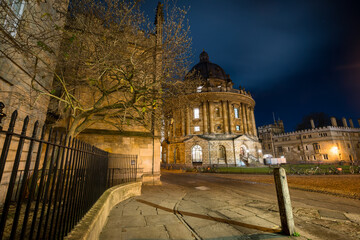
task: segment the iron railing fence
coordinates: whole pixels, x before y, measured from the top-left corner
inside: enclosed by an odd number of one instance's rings
[[[29,116],[24,119],[21,134],[15,133],[14,129],[18,112],[14,111],[7,131],[0,129],[0,141],[3,141],[0,159],[0,194],[4,200],[0,204],[2,209],[0,219],[0,239],[63,239],[86,213],[108,187],[118,183],[127,182],[136,180],[136,165],[130,170],[118,169],[121,173],[115,182],[112,178],[116,175],[114,169],[108,170],[108,153],[77,139],[69,137],[51,128],[47,129],[45,124],[40,131],[38,121],[34,124],[31,137],[26,134],[29,123]]]
[[[108,179],[107,186],[110,187],[120,184],[128,182],[136,181],[137,179],[138,168],[137,165],[137,155],[118,154],[114,153],[110,153],[109,156],[108,175]]]

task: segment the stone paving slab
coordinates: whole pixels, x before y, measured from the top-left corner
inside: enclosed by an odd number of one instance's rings
[[[123,239],[186,239],[212,239],[217,240],[222,239],[226,240],[235,239],[292,239],[292,237],[288,237],[277,234],[271,233],[271,229],[278,229],[279,219],[278,214],[267,210],[270,206],[264,202],[255,202],[251,199],[245,196],[235,200],[214,191],[214,198],[209,199],[208,195],[209,191],[194,189],[185,194],[185,190],[176,185],[164,184],[161,186],[143,186],[143,194],[139,197],[133,198],[118,204],[111,212],[107,223],[100,236],[100,240]],[[258,216],[266,214],[265,218]],[[299,240],[303,238],[295,238]]]

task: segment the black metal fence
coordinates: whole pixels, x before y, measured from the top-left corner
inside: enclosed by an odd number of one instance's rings
[[[39,135],[39,124],[35,121],[31,136],[26,135],[29,122],[29,116],[24,119],[21,134],[14,133],[14,128],[17,116],[17,110],[12,115],[7,132],[0,128],[0,141],[3,141],[0,159],[0,195],[5,196],[3,199],[0,223],[0,239],[62,239],[86,213],[108,187],[114,184],[112,178],[115,174],[108,170],[108,153],[90,145],[43,126]],[[136,180],[136,169],[130,173],[121,175],[126,179],[120,182],[127,182]],[[135,170],[135,179],[133,174]]]
[[[127,182],[129,182],[136,181],[137,177],[137,169],[138,171],[137,162],[137,155],[132,155],[118,154],[111,153],[109,156],[108,182],[108,187],[110,187]]]

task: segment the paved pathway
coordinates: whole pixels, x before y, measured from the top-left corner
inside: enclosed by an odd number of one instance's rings
[[[287,237],[279,234],[280,224],[279,214],[277,209],[275,191],[274,186],[240,182],[227,179],[219,179],[210,176],[190,174],[173,174],[165,173],[162,178],[163,184],[159,186],[143,186],[142,195],[125,201],[114,207],[110,214],[107,225],[103,229],[100,239],[209,239],[301,239],[359,239],[351,235],[347,236],[325,231],[318,236],[313,234],[323,230],[321,229],[307,231],[303,229],[318,227],[310,221],[321,221],[316,216],[320,214],[330,219],[345,222],[349,219],[335,211],[323,209],[315,211],[300,205],[295,208],[296,214],[303,216],[302,220],[296,223],[305,227],[297,226],[302,237]],[[257,189],[257,193],[248,189]]]

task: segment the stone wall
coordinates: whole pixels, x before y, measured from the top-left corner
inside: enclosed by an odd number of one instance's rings
[[[158,177],[160,173],[160,141],[158,137],[154,139],[150,136],[145,136],[147,135],[140,132],[131,132],[123,133],[114,131],[98,130],[91,132],[91,130],[88,130],[80,134],[78,138],[97,147],[110,153],[137,155],[138,157],[138,173],[137,178],[139,179],[143,177],[143,175],[149,176],[150,175],[155,175]]]

